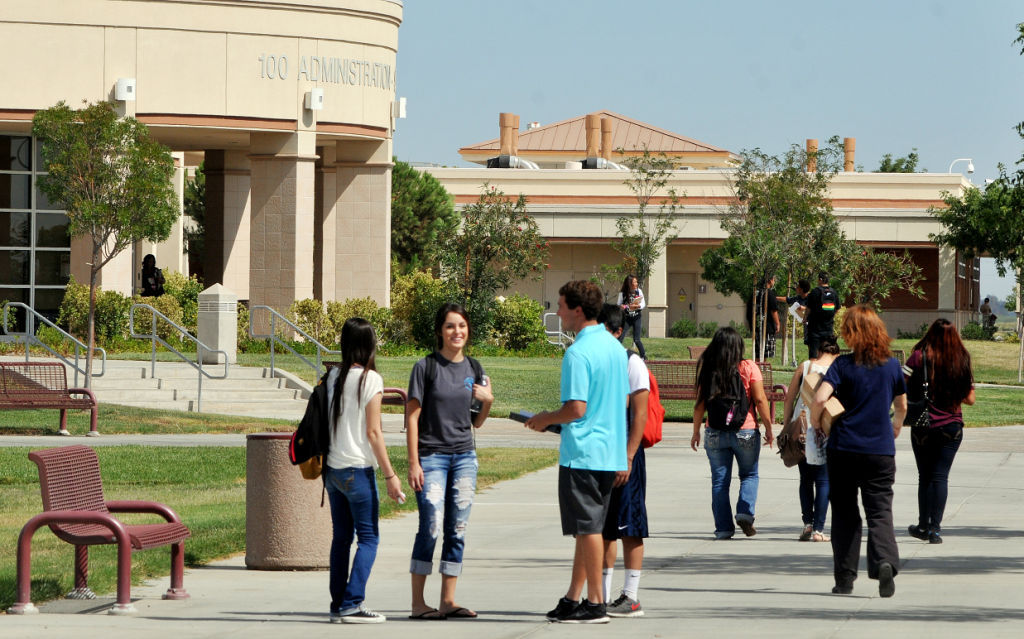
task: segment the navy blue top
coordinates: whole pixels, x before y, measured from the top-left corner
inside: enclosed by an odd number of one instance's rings
[[[901,367],[894,357],[881,364],[873,367],[857,365],[852,353],[836,358],[823,379],[835,388],[835,393],[845,409],[840,427],[832,430],[827,447],[839,450],[866,454],[895,455],[895,444],[889,410],[895,396],[906,394],[905,382]]]

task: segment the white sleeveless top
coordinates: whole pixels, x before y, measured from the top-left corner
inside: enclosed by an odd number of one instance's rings
[[[805,451],[806,463],[810,465],[822,465],[826,463],[826,456],[825,451],[826,441],[818,442],[814,429],[809,426],[806,435]],[[811,373],[817,373],[823,376],[827,373],[829,367],[808,360],[803,363],[802,376],[806,376]],[[801,395],[798,391],[793,414],[795,419],[804,411],[806,423],[810,425],[809,408],[803,402]]]

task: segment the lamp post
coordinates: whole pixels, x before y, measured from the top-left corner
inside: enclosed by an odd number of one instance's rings
[[[972,159],[968,158],[958,158],[951,163],[947,172],[952,174],[952,169],[954,165],[958,162],[966,161],[968,163],[967,170],[967,174],[973,174],[975,170]]]

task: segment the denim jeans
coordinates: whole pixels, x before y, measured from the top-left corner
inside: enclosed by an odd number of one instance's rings
[[[378,496],[373,467],[336,469],[328,467],[326,471],[326,490],[330,502],[333,527],[333,537],[330,552],[330,570],[329,585],[331,596],[331,613],[344,613],[356,608],[364,601],[366,585],[376,556],[379,541],[378,518]],[[349,564],[351,547],[354,537],[358,536],[358,546],[350,569]]]
[[[439,536],[443,535],[441,558],[439,569],[442,575],[457,576],[461,574],[466,529],[475,493],[478,464],[475,451],[457,454],[433,454],[420,457],[420,462],[424,475],[423,489],[416,493],[419,516],[419,526],[415,537],[410,567],[410,573],[426,575],[431,573],[434,549]]]
[[[804,525],[812,525],[814,531],[823,531],[828,509],[829,497],[829,486],[827,464],[815,465],[807,464],[804,459],[798,464],[800,476],[799,491],[802,515],[802,521]]]
[[[624,323],[623,330],[619,338],[620,343],[624,341],[627,331],[632,329],[633,341],[641,358],[646,359],[646,355],[644,346],[641,340],[642,330],[642,313],[637,313],[635,317],[630,318],[628,314],[624,314]]]
[[[720,539],[732,537],[735,531],[730,500],[730,489],[733,458],[737,460],[740,485],[736,511],[736,520],[753,521],[759,480],[758,475],[758,464],[760,449],[760,434],[758,429],[734,431],[724,431],[713,428],[706,428],[704,446],[710,463],[712,478],[712,508],[715,524],[715,537]]]
[[[952,423],[944,426],[927,429],[922,437],[912,436],[912,447],[919,473],[918,499],[919,511],[918,526],[925,530],[941,531],[941,524],[948,496],[948,477],[953,462],[962,441],[963,427],[961,423]]]

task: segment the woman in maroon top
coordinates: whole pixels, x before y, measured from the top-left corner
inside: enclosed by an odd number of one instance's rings
[[[954,325],[947,320],[939,318],[932,324],[922,339],[915,345],[907,364],[909,400],[916,401],[921,400],[925,369],[927,371],[930,427],[912,429],[912,446],[919,473],[918,499],[919,511],[919,524],[909,526],[909,533],[916,538],[935,544],[941,543],[941,522],[948,494],[948,475],[963,437],[962,404],[974,405],[975,400],[970,355],[964,346]]]

